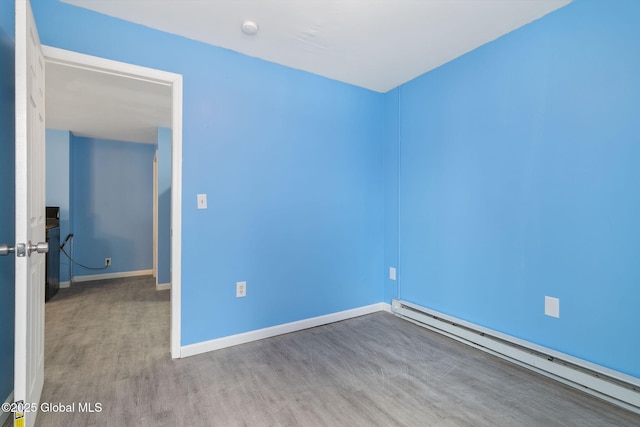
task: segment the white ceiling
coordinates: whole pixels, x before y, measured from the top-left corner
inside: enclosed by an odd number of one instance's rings
[[[567,4],[572,0],[60,0],[65,2],[119,18],[358,86],[380,92],[385,92]],[[47,63],[46,75],[47,101],[47,127],[68,130],[79,136],[137,142],[155,143],[157,127],[170,127],[171,97],[169,87],[64,65]],[[254,37],[243,34],[239,28],[246,19],[257,21],[260,30]]]
[[[61,0],[68,3],[167,32],[176,34],[287,66],[380,92],[386,92],[457,57],[568,4],[572,0]],[[253,37],[240,32],[241,23],[248,19],[256,21],[260,31]]]
[[[133,142],[152,143],[157,142],[157,127],[171,127],[171,87],[98,71],[52,62],[46,62],[46,126],[53,129],[70,130],[76,136]]]

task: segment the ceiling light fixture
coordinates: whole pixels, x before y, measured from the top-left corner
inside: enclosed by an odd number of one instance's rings
[[[253,35],[257,34],[259,28],[257,23],[253,21],[249,20],[247,20],[242,23],[241,28],[242,32],[245,34],[249,35]]]

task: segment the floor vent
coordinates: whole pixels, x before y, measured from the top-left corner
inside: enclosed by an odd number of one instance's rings
[[[401,300],[395,299],[392,304],[392,312],[398,316],[424,327],[532,370],[632,411],[640,415],[640,379],[522,340]]]

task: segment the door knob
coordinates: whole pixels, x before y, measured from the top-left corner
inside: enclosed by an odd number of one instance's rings
[[[32,252],[43,253],[47,253],[49,249],[48,242],[40,242],[36,244],[29,243],[27,251],[29,256],[30,256]],[[16,252],[16,247],[13,247],[6,244],[0,244],[0,256],[5,256],[11,253]],[[25,257],[25,244],[18,244],[17,247],[18,257]]]
[[[49,247],[48,242],[40,242],[36,244],[32,244],[30,241],[28,247],[28,252],[29,256],[30,256],[32,252],[43,253],[47,253],[49,249]]]
[[[0,244],[0,256],[6,256],[10,253],[16,252],[15,251],[15,247],[12,247],[6,244]]]

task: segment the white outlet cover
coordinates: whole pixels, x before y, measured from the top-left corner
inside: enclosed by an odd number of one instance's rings
[[[246,295],[246,281],[242,281],[240,282],[236,282],[236,297],[245,297]]]
[[[392,267],[389,267],[389,279],[392,280],[396,280],[396,268]]]
[[[547,296],[545,296],[545,315],[556,318],[559,318],[560,310],[560,303],[558,298],[551,297]]]
[[[197,194],[197,208],[200,209],[207,209],[207,194]]]

